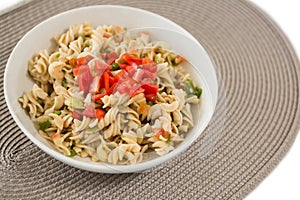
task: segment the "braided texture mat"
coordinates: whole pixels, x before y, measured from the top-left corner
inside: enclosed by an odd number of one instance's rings
[[[34,1],[0,17],[0,34],[1,38],[0,49],[0,108],[1,122],[0,145],[0,199],[75,199],[79,197],[83,199],[220,199],[242,199],[260,183],[281,160],[292,144],[299,129],[300,109],[299,101],[300,77],[299,62],[291,46],[283,34],[269,17],[248,2],[236,0],[217,0],[181,1],[163,0],[156,2],[149,0],[105,0],[101,1],[91,0],[82,1],[78,0],[51,0]],[[192,33],[206,49],[218,68],[219,79],[223,81],[219,88],[226,102],[226,112],[224,116],[219,112],[220,102],[209,126],[198,140],[185,152],[168,163],[143,173],[113,175],[92,173],[74,168],[57,161],[43,152],[30,142],[17,126],[10,115],[5,103],[3,92],[3,75],[8,57],[19,39],[34,26],[49,17],[69,9],[93,4],[116,4],[137,7],[157,13],[174,21]],[[205,156],[199,156],[204,145],[209,145],[210,141],[214,145]],[[212,139],[205,143],[205,138],[209,138],[213,131],[220,131],[221,135],[216,140]],[[223,120],[224,124],[220,130],[216,128]]]

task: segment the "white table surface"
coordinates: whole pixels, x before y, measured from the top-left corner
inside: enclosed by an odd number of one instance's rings
[[[282,161],[268,177],[252,192],[246,197],[246,200],[300,200],[300,154],[299,156],[300,148],[300,131],[295,142],[286,156]],[[292,43],[299,57],[300,53],[300,1],[296,0],[250,0],[259,6],[269,14],[278,24],[284,31]],[[0,14],[12,9],[31,0],[0,0]]]

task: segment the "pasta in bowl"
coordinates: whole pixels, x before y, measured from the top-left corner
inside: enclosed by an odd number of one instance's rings
[[[198,137],[200,133],[192,134],[203,130],[208,123],[213,111],[211,95],[205,80],[189,61],[188,56],[180,52],[179,48],[169,43],[162,35],[171,36],[180,39],[192,41],[183,35],[173,31],[161,29],[147,29],[140,31],[126,31],[122,26],[102,25],[94,27],[89,23],[71,25],[68,30],[55,36],[55,48],[42,50],[31,58],[28,65],[28,73],[34,81],[31,90],[24,91],[18,99],[20,104],[31,119],[39,134],[44,139],[43,143],[64,155],[64,161],[77,167],[83,168],[75,162],[86,163],[94,167],[88,170],[106,172],[102,170],[97,170],[98,163],[113,171],[122,172],[135,171],[148,168],[147,164],[161,158],[168,159],[182,151]],[[125,168],[128,163],[131,168]]]

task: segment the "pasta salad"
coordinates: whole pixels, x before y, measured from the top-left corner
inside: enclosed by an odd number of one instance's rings
[[[152,41],[149,32],[143,31],[136,33],[131,33],[121,26],[104,25],[94,28],[89,22],[70,26],[68,30],[54,37],[56,47],[52,50],[42,50],[29,61],[28,71],[35,83],[30,91],[22,95],[19,99],[21,105],[35,122],[40,135],[46,139],[60,152],[67,156],[79,156],[83,158],[89,157],[92,161],[116,164],[133,164],[146,160],[148,154],[164,155],[173,150],[184,138],[186,133],[194,124],[191,108],[192,104],[199,104],[202,91],[184,70],[185,59],[168,49],[168,45],[160,41]]]

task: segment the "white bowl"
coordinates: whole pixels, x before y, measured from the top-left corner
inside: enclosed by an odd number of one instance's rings
[[[46,20],[35,27],[24,36],[18,43],[11,54],[8,60],[4,76],[4,88],[5,98],[9,109],[15,121],[21,129],[31,141],[48,154],[65,163],[81,169],[97,172],[108,173],[121,173],[136,172],[148,169],[169,160],[189,147],[199,136],[207,126],[213,114],[217,100],[218,91],[218,87],[216,75],[214,67],[209,57],[203,48],[194,37],[181,27],[173,22],[156,14],[143,10],[129,7],[119,6],[104,5],[102,6],[96,6],[84,7],[68,11],[57,15]],[[88,21],[94,25],[107,24],[119,25],[127,27],[128,29],[146,27],[157,27],[169,29],[162,33],[162,29],[152,30],[150,32],[153,37],[167,42],[174,51],[183,55],[183,56],[196,67],[188,70],[192,75],[196,81],[203,89],[201,105],[199,110],[193,110],[196,126],[190,130],[185,139],[177,148],[166,155],[151,160],[136,164],[130,165],[112,165],[104,163],[98,163],[74,157],[73,158],[65,156],[57,151],[43,138],[39,134],[32,121],[22,108],[18,102],[18,97],[24,93],[31,90],[33,83],[27,72],[27,65],[30,58],[41,49],[50,48],[51,44],[50,39],[57,34],[67,29],[69,25],[82,23]],[[23,84],[15,84],[15,80]]]

